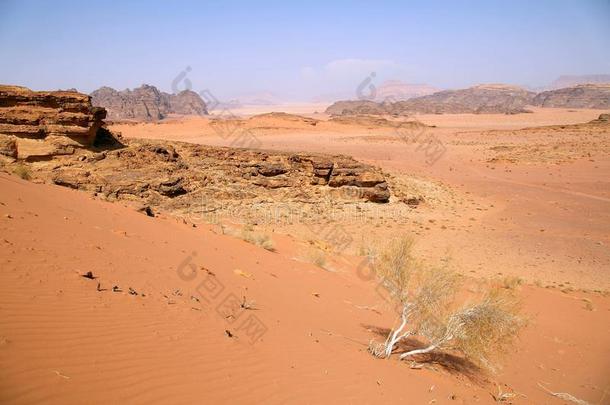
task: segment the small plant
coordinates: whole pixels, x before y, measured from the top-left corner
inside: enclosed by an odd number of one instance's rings
[[[310,258],[312,263],[319,267],[325,268],[323,267],[326,266],[326,255],[323,251],[316,249],[312,249],[310,252]]]
[[[312,248],[308,250],[307,249],[305,260],[321,268],[325,268],[326,264],[327,264],[326,259],[326,255],[324,251],[320,249],[316,248]]]
[[[517,276],[505,276],[504,278],[500,280],[500,281],[502,288],[513,290],[524,283],[523,279]]]
[[[242,229],[241,236],[243,240],[253,244],[261,247],[269,251],[275,251],[275,247],[273,242],[270,236],[266,234],[260,233],[255,232],[251,230],[252,228],[250,227],[250,230],[246,229]]]
[[[25,180],[30,180],[32,177],[30,169],[26,166],[22,164],[17,164],[13,170],[13,174],[14,174]]]
[[[398,326],[392,329],[384,343],[370,342],[369,351],[375,356],[381,358],[389,358],[399,342],[408,337],[416,335],[425,341],[425,346],[401,353],[400,360],[438,350],[455,350],[461,352],[464,356],[480,365],[493,369],[491,359],[495,351],[500,350],[512,342],[522,325],[522,321],[518,314],[518,307],[515,299],[502,288],[490,289],[477,303],[459,306],[456,302],[456,294],[459,290],[460,280],[458,275],[446,267],[430,267],[415,259],[412,253],[413,241],[403,238],[391,242],[386,249],[376,256],[372,266],[390,295],[399,305],[400,318]]]

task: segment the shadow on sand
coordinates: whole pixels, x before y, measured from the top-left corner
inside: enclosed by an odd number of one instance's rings
[[[473,362],[460,356],[444,352],[432,352],[424,354],[415,355],[404,361],[411,361],[421,364],[439,368],[451,374],[463,376],[467,378],[472,382],[481,385],[487,381],[485,370]],[[407,352],[414,349],[425,347],[425,342],[412,338],[404,339],[396,345],[393,354],[398,356],[403,353]],[[387,328],[381,328],[376,326],[363,324],[362,326],[381,338],[384,342],[391,331]]]

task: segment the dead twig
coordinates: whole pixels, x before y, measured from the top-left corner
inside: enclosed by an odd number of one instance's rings
[[[548,389],[542,385],[543,384],[538,383],[538,386],[544,390],[544,391],[553,396],[559,398],[563,400],[568,401],[575,403],[579,405],[591,405],[590,403],[584,400],[577,398],[572,395],[568,393],[558,392],[553,392]]]

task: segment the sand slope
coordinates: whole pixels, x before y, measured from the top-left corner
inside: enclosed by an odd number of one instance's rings
[[[594,311],[587,310],[581,296],[525,287],[525,311],[531,319],[514,356],[508,357],[505,369],[497,376],[484,376],[457,358],[440,358],[434,369],[412,369],[405,363],[373,359],[366,351],[366,343],[393,320],[391,312],[375,292],[375,285],[357,277],[349,257],[335,274],[291,258],[291,239],[279,239],[277,254],[203,227],[194,227],[167,217],[151,218],[119,205],[93,200],[87,194],[52,186],[32,184],[7,175],[0,175],[0,401],[4,403],[97,403],[118,402],[141,403],[321,403],[376,403],[381,401],[419,403],[492,403],[497,384],[527,396],[516,397],[515,403],[562,403],[542,391],[536,384],[543,381],[550,389],[566,391],[596,404],[608,388],[609,363],[601,354],[610,344],[607,316],[610,305],[609,299],[590,295]],[[253,301],[255,310],[222,310],[224,300],[233,296]],[[256,343],[250,338],[260,336],[245,322],[253,315],[266,331]],[[95,281],[80,276],[87,271],[94,272]],[[210,287],[222,285],[222,292],[212,294]],[[196,264],[194,274],[186,263]],[[117,285],[122,291],[111,291]]]

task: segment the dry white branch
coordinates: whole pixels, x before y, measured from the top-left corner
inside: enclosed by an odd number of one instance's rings
[[[563,400],[568,401],[575,403],[579,405],[590,405],[590,403],[584,400],[577,398],[572,395],[568,393],[557,392],[553,392],[549,390],[545,387],[539,383],[538,382],[538,386],[542,388],[544,391],[553,396],[559,398]]]

